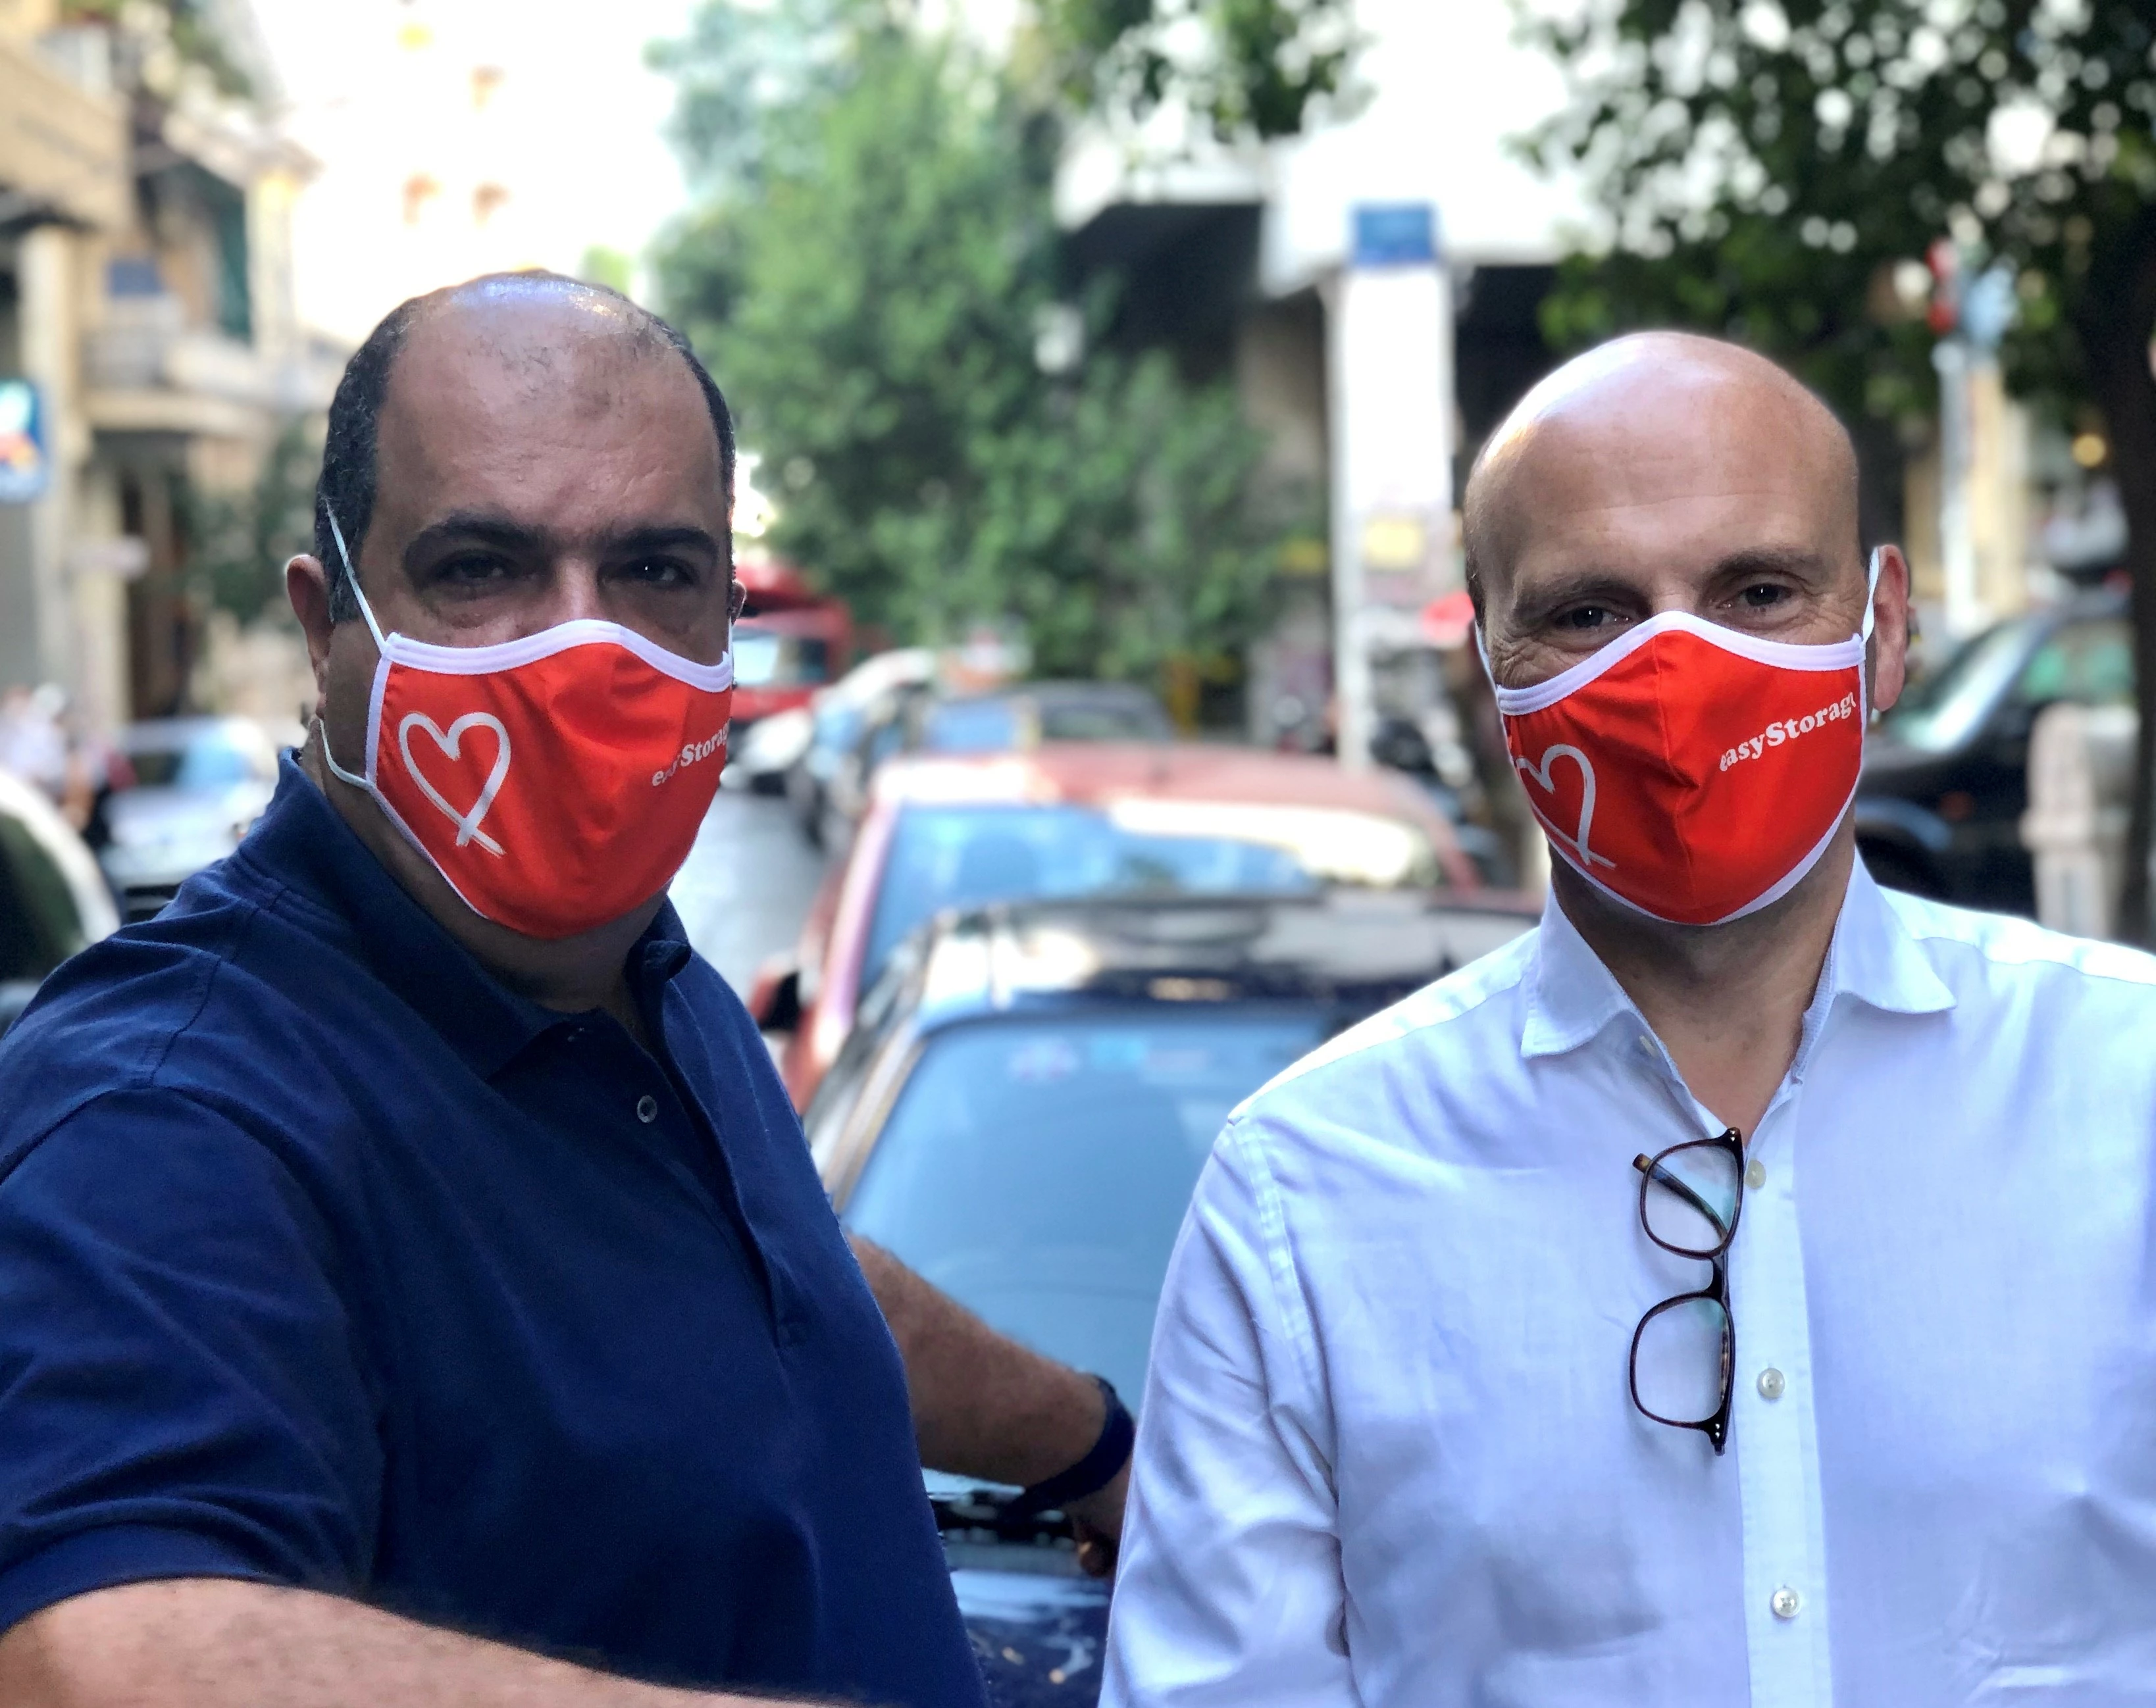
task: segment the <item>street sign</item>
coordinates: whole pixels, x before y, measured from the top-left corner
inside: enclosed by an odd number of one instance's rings
[[[28,503],[43,495],[49,482],[50,458],[42,398],[33,382],[20,377],[0,377],[0,503]]]
[[[1352,264],[1358,269],[1434,265],[1438,259],[1435,209],[1428,203],[1358,204],[1353,208]]]

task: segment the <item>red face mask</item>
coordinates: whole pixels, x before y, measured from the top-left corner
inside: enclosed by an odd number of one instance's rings
[[[548,940],[574,936],[619,918],[665,889],[687,855],[716,790],[724,764],[732,684],[732,651],[712,665],[696,664],[615,623],[582,618],[504,644],[466,648],[433,645],[381,631],[345,556],[346,573],[381,656],[372,680],[364,772],[346,772],[321,736],[328,767],[341,779],[371,793],[391,821],[475,912],[523,935]]]
[[[1861,633],[1842,644],[1804,645],[1761,640],[1681,613],[1667,613],[1641,624],[1558,676],[1532,687],[1495,690],[1509,750],[1532,808],[1558,855],[1597,889],[1663,922],[1701,926],[1724,923],[1767,906],[1792,889],[1823,855],[1855,796],[1869,710],[1863,668],[1872,620],[1869,597]]]

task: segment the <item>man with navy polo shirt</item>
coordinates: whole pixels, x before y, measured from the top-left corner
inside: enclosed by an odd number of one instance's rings
[[[729,681],[731,429],[716,389],[671,331],[611,293],[525,276],[485,280],[404,305],[353,358],[334,407],[318,513],[323,551],[287,567],[321,697],[311,739],[239,854],[188,885],[167,913],[64,967],[0,1052],[0,1700],[23,1708],[320,1708],[356,1703],[629,1708],[780,1697],[970,1708],[983,1690],[919,1481],[916,1443],[974,1441],[980,1475],[1055,1484],[1101,1427],[1091,1383],[1023,1356],[885,1265],[915,1382],[833,1216],[754,1025],[683,936],[663,890],[708,792]],[[953,1422],[951,1371],[999,1357]]]

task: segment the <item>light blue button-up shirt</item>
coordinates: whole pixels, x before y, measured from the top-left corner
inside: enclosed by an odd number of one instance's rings
[[[1730,1450],[1639,1415],[1626,1389],[1633,1326],[1657,1300],[1706,1285],[1708,1266],[1656,1249],[1640,1231],[1634,1157],[1719,1130],[1606,969],[1554,906],[1537,931],[1332,1042],[1238,1110],[1209,1163],[1171,1267],[1158,1325],[1111,1636],[1106,1702],[1113,1708],[1681,1705],[1886,1708],[2042,1700],[2080,1707],[2156,1700],[2156,958],[1881,892],[1857,869],[1794,1062],[1748,1146],[1753,1167],[1729,1263],[1738,1365]]]

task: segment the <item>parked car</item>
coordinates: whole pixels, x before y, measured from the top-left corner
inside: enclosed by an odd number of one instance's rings
[[[1127,683],[1091,681],[1028,682],[995,691],[933,699],[916,709],[907,751],[958,754],[1029,751],[1047,741],[1171,741],[1177,732],[1158,699],[1142,688]]]
[[[2099,594],[2004,621],[1974,638],[1881,718],[1869,738],[1856,808],[1859,845],[1874,876],[1883,885],[1980,908],[2027,914],[2035,910],[2033,867],[2018,831],[2028,801],[2026,770],[2030,733],[2038,712],[2054,702],[2131,705],[2134,690],[2132,634],[2124,595]]]
[[[813,1153],[841,1218],[1003,1331],[1052,1357],[1107,1377],[1134,1407],[1140,1400],[1155,1309],[1171,1249],[1199,1170],[1229,1109],[1333,1034],[1505,942],[1532,923],[1532,910],[1431,893],[1337,892],[1296,899],[1023,905],[942,916],[895,954],[805,1120]],[[958,1599],[998,1701],[1034,1708],[1092,1704],[1098,1695],[1109,1588],[1081,1575],[1060,1515],[1009,1520],[999,1507],[1012,1491],[929,1474]]]
[[[834,863],[807,918],[796,955],[767,964],[750,993],[750,1007],[767,1031],[788,1033],[781,1064],[798,1106],[805,1105],[852,1027],[858,998],[906,935],[941,910],[1009,900],[1108,895],[1306,895],[1335,887],[1488,893],[1443,816],[1409,780],[1390,772],[1352,773],[1327,759],[1201,744],[1050,743],[1026,754],[896,757],[875,776],[870,804],[844,859]]]
[[[245,716],[201,716],[146,721],[123,728],[116,744],[133,782],[114,791],[103,805],[105,837],[100,859],[130,921],[154,916],[189,875],[233,852],[275,792],[278,751],[304,738],[297,726],[275,731]]]
[[[42,791],[7,772],[0,772],[0,1034],[7,1030],[26,1007],[44,978],[69,957],[118,928],[120,917],[93,855]]]
[[[851,664],[854,638],[850,611],[843,602],[816,593],[795,567],[767,555],[744,555],[736,567],[745,596],[744,609],[732,633],[735,678],[732,716],[736,746],[763,719],[806,706],[814,693],[842,676]]]
[[[885,748],[896,752],[902,742],[903,707],[914,697],[927,693],[936,675],[937,660],[932,649],[916,648],[886,652],[865,659],[832,687],[816,695],[811,705],[812,730],[808,745],[787,772],[783,788],[804,837],[814,847],[840,840],[865,804],[867,778]]]
[[[925,661],[860,703],[852,721],[832,733],[834,756],[824,767],[824,786],[814,800],[814,820],[803,818],[803,829],[819,847],[841,848],[866,811],[874,777],[887,761],[909,752],[968,754],[1029,751],[1051,741],[1171,741],[1176,732],[1156,697],[1134,685],[1102,682],[1036,682],[952,693],[940,687],[936,655],[927,654]]]
[[[760,719],[744,730],[737,725],[729,731],[727,760],[722,782],[729,787],[745,786],[757,794],[784,794],[789,772],[805,759],[814,741],[815,727],[813,710],[803,705],[784,710]]]

